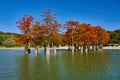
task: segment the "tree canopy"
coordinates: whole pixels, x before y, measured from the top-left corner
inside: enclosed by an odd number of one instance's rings
[[[18,43],[23,44],[25,45],[25,49],[28,50],[29,46],[51,46],[66,45],[74,47],[81,46],[85,48],[88,48],[90,46],[96,46],[107,45],[109,41],[109,43],[120,43],[120,30],[111,31],[107,31],[100,26],[92,26],[91,24],[81,23],[79,21],[71,20],[65,22],[67,23],[63,24],[60,24],[56,19],[57,14],[52,14],[51,10],[47,10],[43,11],[39,18],[41,19],[37,21],[35,21],[35,18],[31,15],[25,15],[17,21],[17,26],[23,34],[17,35],[15,35],[13,39],[16,41],[16,45]],[[61,30],[64,29],[64,31]],[[4,34],[2,33],[0,33],[0,34]],[[1,36],[0,38],[2,39]],[[9,34],[8,32],[7,34]],[[110,42],[109,40],[110,38]]]
[[[37,21],[35,22],[33,16],[29,15],[25,15],[17,22],[18,26],[17,27],[24,33],[22,37],[21,41],[23,41],[25,45],[25,48],[27,51],[31,42],[35,45],[36,50],[38,50],[37,47],[42,44],[43,44],[45,48],[45,53],[48,49],[49,50],[48,46],[54,46],[54,48],[55,50],[55,46],[61,45],[61,43],[64,43],[64,45],[68,45],[70,48],[70,45],[72,50],[74,53],[74,48],[78,47],[76,46],[82,46],[84,50],[85,49],[87,50],[90,46],[94,46],[93,47],[105,45],[108,43],[109,39],[109,34],[100,26],[93,26],[89,24],[83,23],[82,24],[77,21],[71,20],[67,21],[65,25],[63,26],[60,24],[58,22],[55,18],[56,18],[56,14],[52,14],[51,11],[52,10],[46,10],[42,12],[40,19],[40,21]],[[61,33],[61,27],[65,27],[64,28],[66,31],[67,32]],[[33,23],[34,21],[35,23]],[[49,54],[49,51],[48,52]]]

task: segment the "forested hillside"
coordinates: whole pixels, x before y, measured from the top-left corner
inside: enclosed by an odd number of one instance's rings
[[[108,31],[108,32],[110,36],[110,38],[109,43],[114,44],[120,44],[120,29],[112,31]]]
[[[11,47],[16,46],[16,43],[14,39],[15,36],[20,35],[16,33],[5,32],[1,32],[0,30],[0,46],[2,46],[3,48],[3,46],[7,47]]]

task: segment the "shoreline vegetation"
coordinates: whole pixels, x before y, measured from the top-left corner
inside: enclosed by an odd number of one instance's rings
[[[0,50],[24,50],[24,47],[8,47],[10,48],[4,47],[0,47]],[[120,50],[120,46],[106,46],[102,48],[104,49],[102,50]],[[64,46],[66,47],[57,47],[56,49],[68,50],[68,47]],[[40,49],[40,50],[45,48],[43,47],[38,49]],[[36,48],[30,48],[32,50]],[[52,49],[51,47],[50,49]]]

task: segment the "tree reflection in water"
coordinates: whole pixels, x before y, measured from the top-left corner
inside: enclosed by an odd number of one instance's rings
[[[107,69],[109,61],[109,54],[107,53],[88,53],[76,53],[72,54],[68,52],[63,52],[65,53],[56,53],[56,55],[52,54],[46,55],[48,54],[32,55],[23,55],[20,59],[22,60],[19,60],[19,71],[20,75],[19,78],[21,80],[74,80],[78,79],[85,80],[95,80],[106,79],[107,73],[108,75]]]

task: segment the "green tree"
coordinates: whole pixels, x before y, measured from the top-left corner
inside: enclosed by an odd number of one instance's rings
[[[2,44],[6,39],[10,38],[10,35],[9,35],[4,34],[0,35],[0,45],[3,46]]]

